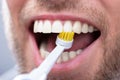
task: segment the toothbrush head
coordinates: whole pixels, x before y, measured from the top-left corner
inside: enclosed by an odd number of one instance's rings
[[[74,35],[74,32],[63,32],[59,33],[59,34],[56,41],[56,45],[62,46],[66,49],[68,49],[72,47]]]
[[[74,36],[74,32],[63,32],[59,33],[58,37],[63,40],[66,41],[72,41]]]

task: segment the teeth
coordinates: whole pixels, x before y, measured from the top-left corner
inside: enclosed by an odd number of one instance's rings
[[[43,32],[43,21],[39,21],[38,26],[39,27],[38,32]]]
[[[77,55],[79,55],[82,51],[82,49],[80,49],[76,51]]]
[[[40,28],[39,30],[40,27],[38,26],[39,22],[37,20],[34,24],[34,33],[35,33],[39,32]]]
[[[88,32],[92,33],[94,30],[95,29],[91,26],[88,27]]]
[[[63,22],[59,20],[52,21],[48,20],[43,20],[45,21],[41,20],[37,20],[36,22],[35,20],[34,27],[34,33],[59,33],[63,31],[68,32],[72,32],[72,31],[78,34],[85,33],[89,33],[87,32],[91,33],[95,31],[98,31],[98,29],[97,29],[92,26],[85,23],[81,23],[80,21],[70,21],[68,20]],[[58,59],[56,63],[58,64],[64,62],[66,62],[73,59],[79,55],[81,54],[82,50],[83,49],[79,49],[79,50],[67,52],[63,52],[59,58]],[[46,42],[42,42],[40,48],[40,54],[43,59],[45,59],[49,54],[49,53],[46,49]]]
[[[55,33],[59,33],[63,31],[62,25],[61,21],[57,20],[58,21],[54,21],[52,27],[52,32]]]
[[[69,57],[72,59],[77,56],[76,52],[72,51],[69,53]]]
[[[82,29],[83,34],[84,33],[88,33],[88,25],[87,24],[83,24]]]
[[[71,21],[66,21],[64,25],[64,32],[72,32],[72,25]]]
[[[43,26],[43,33],[51,33],[51,22],[49,20],[45,20]]]
[[[69,60],[69,56],[68,52],[63,52],[62,57],[63,62],[65,62]]]
[[[85,23],[81,23],[80,21],[73,21],[75,22],[70,21],[66,21],[63,23],[62,21],[58,20],[56,20],[52,22],[49,20],[44,20],[46,21],[41,20],[39,21],[35,21],[34,26],[34,33],[59,33],[63,31],[68,32],[72,32],[72,31],[78,34],[83,33],[89,33],[87,32],[91,33],[95,31],[97,31],[99,30],[90,25],[89,27],[89,25]]]
[[[41,56],[43,59],[47,57],[49,54],[49,52],[48,52],[43,49],[40,50]]]
[[[77,56],[82,52],[82,49],[80,49],[76,51],[64,52],[62,53],[61,56],[60,55],[56,63],[59,64],[63,62],[66,62],[73,59]],[[49,53],[46,49],[45,51],[46,46],[45,42],[41,44],[40,49],[40,53],[42,58],[45,59],[49,54]]]
[[[73,32],[75,32],[79,34],[81,33],[81,23],[78,21],[76,21],[73,25]]]
[[[42,44],[41,42],[40,53],[42,58],[45,58],[48,53],[47,52],[45,49],[46,46],[44,42]]]

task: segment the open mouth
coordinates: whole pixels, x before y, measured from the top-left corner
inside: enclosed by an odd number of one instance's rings
[[[55,42],[58,34],[63,31],[66,32],[72,32],[72,30],[75,34],[74,38],[74,42],[72,48],[69,49],[64,51],[60,57],[58,59],[56,63],[56,64],[60,64],[69,62],[73,60],[78,56],[82,54],[83,51],[99,38],[101,34],[101,31],[93,26],[94,25],[87,24],[89,23],[82,22],[78,20],[63,20],[57,19],[53,20],[47,19],[39,19],[41,20],[36,20],[34,21],[32,26],[30,27],[30,31],[33,35],[34,38],[36,42],[37,47],[39,51],[39,54],[42,60],[44,60],[55,47],[56,46]]]

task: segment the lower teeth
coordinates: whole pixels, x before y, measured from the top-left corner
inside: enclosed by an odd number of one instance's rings
[[[77,56],[82,52],[82,49],[79,49],[79,50],[67,52],[63,52],[59,58],[58,59],[56,63],[58,64],[64,62],[66,62],[73,59]],[[49,53],[46,49],[45,51],[45,44],[41,44],[40,51],[41,57],[44,59],[48,56],[50,52]]]

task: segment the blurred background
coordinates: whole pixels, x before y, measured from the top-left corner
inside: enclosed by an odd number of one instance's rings
[[[9,49],[7,43],[4,32],[4,27],[2,19],[1,10],[1,4],[2,0],[0,0],[0,76],[8,72],[14,68],[15,64],[15,62],[13,58],[12,54]]]

